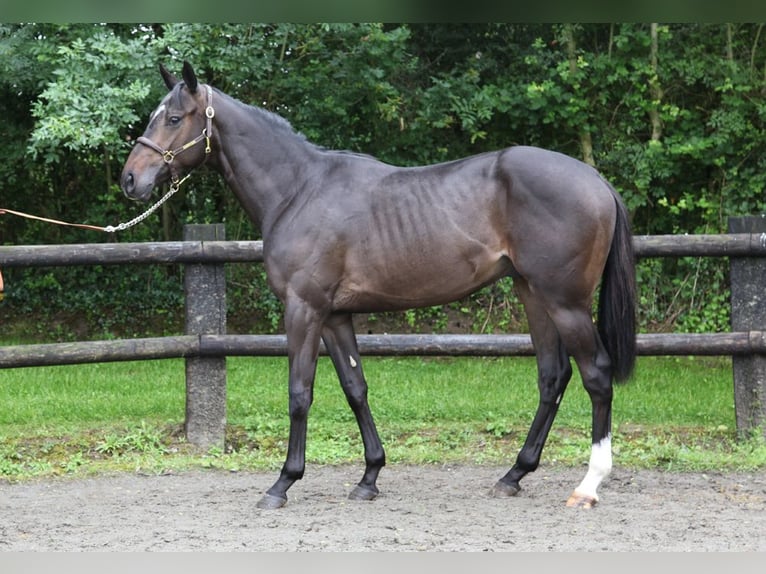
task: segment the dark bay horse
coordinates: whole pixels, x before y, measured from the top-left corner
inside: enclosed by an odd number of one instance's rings
[[[289,440],[286,459],[277,481],[257,503],[260,508],[278,508],[286,503],[288,489],[304,475],[307,417],[312,400],[320,339],[324,341],[360,430],[364,446],[365,472],[349,498],[371,501],[378,493],[377,478],[386,458],[368,403],[367,389],[352,322],[352,314],[430,306],[455,301],[504,276],[511,276],[527,315],[538,366],[539,405],[527,437],[512,468],[490,489],[492,497],[514,496],[520,489],[520,479],[538,467],[542,450],[572,372],[570,357],[575,361],[592,403],[592,447],[588,471],[566,504],[589,508],[598,501],[597,488],[611,470],[611,413],[613,382],[629,379],[635,362],[635,273],[631,231],[625,207],[613,188],[591,166],[562,154],[533,147],[518,146],[440,164],[410,168],[395,167],[365,155],[324,149],[310,143],[282,118],[260,108],[248,106],[197,79],[191,66],[185,61],[181,81],[159,66],[169,92],[158,106],[123,169],[120,185],[129,199],[148,200],[155,186],[182,176],[204,163],[220,173],[262,233],[265,265],[271,287],[284,304],[289,363]],[[599,284],[597,324],[592,321],[592,305]]]

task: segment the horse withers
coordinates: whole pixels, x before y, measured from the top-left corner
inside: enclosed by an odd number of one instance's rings
[[[367,401],[367,387],[352,322],[352,314],[431,306],[454,301],[508,275],[526,311],[538,368],[539,403],[529,431],[512,468],[491,488],[490,495],[504,498],[519,493],[521,478],[538,468],[543,447],[572,373],[573,358],[592,403],[592,448],[587,472],[566,504],[589,508],[598,501],[597,489],[612,468],[611,421],[613,382],[629,379],[635,362],[635,264],[628,215],[619,195],[594,168],[567,155],[534,147],[516,146],[439,164],[402,168],[360,154],[325,149],[309,142],[284,119],[261,108],[249,106],[208,85],[199,82],[192,67],[184,61],[181,80],[159,66],[169,92],[158,105],[127,160],[121,176],[121,187],[130,199],[147,200],[156,186],[183,177],[203,163],[220,173],[262,235],[264,263],[270,286],[283,303],[288,346],[290,431],[286,459],[278,478],[257,504],[262,508],[279,508],[287,502],[287,490],[304,475],[306,434],[320,341],[324,342],[361,431],[366,468],[350,497],[369,501],[378,495],[377,479],[386,457]],[[597,323],[592,322],[593,301],[599,286]]]

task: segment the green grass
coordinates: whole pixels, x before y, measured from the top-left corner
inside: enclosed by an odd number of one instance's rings
[[[184,413],[184,367],[182,359],[0,370],[0,478],[22,480],[37,476],[72,475],[139,470],[150,473],[189,468],[277,469],[284,459],[288,429],[286,358],[228,358],[227,448],[201,453],[184,442],[182,428]],[[511,465],[523,441],[537,405],[536,371],[533,358],[366,358],[363,365],[370,385],[369,398],[390,463],[470,463]],[[727,358],[642,357],[633,381],[615,388],[613,416],[615,465],[676,470],[750,470],[766,467],[766,442],[760,434],[748,440],[736,439],[731,362]],[[354,418],[339,387],[329,360],[321,357],[309,425],[307,462],[320,464],[363,463],[362,448]],[[588,461],[590,440],[590,403],[577,375],[573,377],[542,458],[543,462],[578,466]]]

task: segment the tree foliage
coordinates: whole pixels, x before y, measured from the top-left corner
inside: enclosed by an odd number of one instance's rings
[[[0,169],[0,206],[50,217],[106,225],[129,219],[141,210],[123,198],[115,181],[131,147],[165,89],[156,71],[158,61],[175,70],[188,58],[202,78],[243,101],[276,111],[318,145],[364,152],[398,165],[428,164],[519,143],[559,150],[592,163],[610,180],[628,204],[636,234],[725,233],[727,216],[766,212],[766,133],[766,38],[762,24],[400,24],[192,24],[0,24],[0,113],[4,119]],[[133,297],[142,311],[114,318],[125,305],[104,294],[105,269],[74,269],[14,271],[2,312],[12,315],[79,312],[114,319],[96,328],[108,332],[136,321],[131,328],[139,332],[157,314],[172,326],[180,301],[178,268],[109,271],[110,289]],[[642,328],[711,331],[728,328],[726,264],[720,259],[643,260],[639,267]],[[204,173],[147,222],[117,237],[94,236],[92,232],[3,217],[0,227],[2,244],[24,244],[179,239],[183,223],[225,221],[229,239],[256,239],[258,234],[216,174]],[[230,268],[236,316],[250,316],[256,328],[278,329],[279,306],[268,293],[261,270]],[[473,330],[520,327],[508,285],[502,283],[452,307]],[[447,309],[408,313],[406,321],[425,329],[445,325]]]

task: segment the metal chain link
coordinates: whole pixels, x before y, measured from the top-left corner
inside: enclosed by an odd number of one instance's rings
[[[175,182],[171,183],[169,191],[146,211],[142,214],[127,222],[118,224],[117,226],[113,226],[109,225],[103,228],[103,232],[112,233],[125,230],[141,222],[153,213],[174,194],[179,190],[181,184],[185,182],[191,175],[190,173],[183,178]]]

